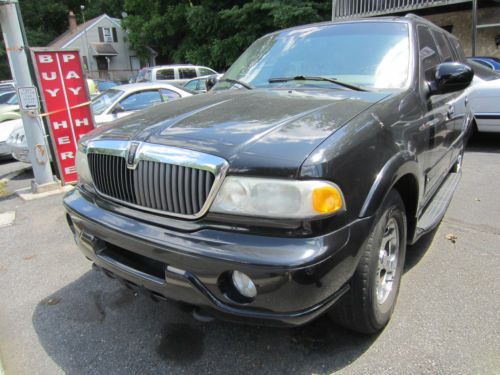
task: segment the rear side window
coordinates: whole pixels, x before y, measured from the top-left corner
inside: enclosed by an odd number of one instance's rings
[[[197,77],[195,68],[179,68],[179,78],[182,79],[188,79],[195,78]]]
[[[437,43],[438,48],[443,62],[451,62],[454,60],[452,54],[450,46],[448,41],[445,37],[443,33],[432,30],[432,34],[434,37]]]
[[[159,80],[171,80],[175,79],[174,74],[174,69],[170,68],[168,69],[159,69],[156,73],[156,79]]]
[[[419,51],[419,55],[422,67],[426,80],[432,80],[432,69],[441,62],[436,45],[429,30],[423,26],[418,26]]]
[[[171,90],[162,88],[161,90],[160,88],[160,94],[163,101],[166,102],[180,98],[180,95],[177,93]]]
[[[212,70],[207,68],[201,68],[199,69],[200,73],[200,76],[203,76],[215,74],[217,73]]]

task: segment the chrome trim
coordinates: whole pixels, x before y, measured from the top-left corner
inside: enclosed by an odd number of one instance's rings
[[[93,181],[92,183],[94,188],[98,194],[106,198],[124,205],[144,211],[152,212],[165,216],[169,216],[190,219],[198,219],[207,213],[215,198],[221,186],[230,164],[224,159],[220,157],[191,150],[156,144],[147,143],[141,142],[137,148],[132,169],[136,167],[139,161],[151,161],[204,170],[212,173],[215,177],[212,187],[203,206],[198,213],[191,215],[180,214],[159,210],[149,208],[124,201],[105,194],[98,190]],[[107,140],[98,140],[88,142],[86,146],[86,156],[90,153],[118,156],[123,157],[127,161],[129,150],[133,141]]]

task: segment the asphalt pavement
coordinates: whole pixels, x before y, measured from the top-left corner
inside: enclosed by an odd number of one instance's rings
[[[157,303],[140,294],[136,294],[91,268],[90,263],[78,251],[66,223],[60,195],[25,202],[13,194],[0,197],[0,213],[16,211],[15,224],[0,229],[0,358],[6,374],[124,374],[128,373],[215,374],[326,374],[336,372],[343,374],[500,374],[500,135],[484,135],[473,139],[465,155],[462,179],[441,226],[409,249],[398,303],[392,320],[381,334],[370,337],[354,334],[331,324],[327,318],[321,318],[307,326],[291,329],[240,325],[218,321],[203,323],[193,320],[191,315],[166,302]],[[6,183],[10,192],[29,185],[30,173],[25,172]],[[25,166],[18,163],[0,162],[0,179]]]

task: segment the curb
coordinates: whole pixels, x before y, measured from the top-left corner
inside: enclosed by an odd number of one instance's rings
[[[6,175],[2,178],[1,177],[0,182],[4,182],[6,183],[10,181],[12,179],[23,173],[28,170],[32,169],[31,166],[31,165],[22,168],[16,171],[11,172]],[[0,371],[0,375],[4,375],[1,373]]]

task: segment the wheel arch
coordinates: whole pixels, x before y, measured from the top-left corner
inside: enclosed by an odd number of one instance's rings
[[[414,237],[417,220],[418,206],[421,196],[419,177],[419,168],[414,155],[408,152],[400,152],[392,157],[379,172],[366,198],[359,215],[361,217],[367,217],[375,214],[383,201],[392,189],[396,190],[400,195],[405,206],[408,225],[408,240],[410,244]]]

